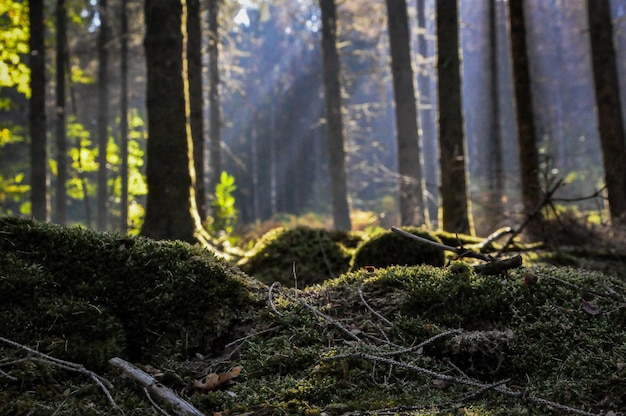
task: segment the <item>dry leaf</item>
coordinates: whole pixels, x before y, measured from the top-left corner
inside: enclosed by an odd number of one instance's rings
[[[591,315],[596,315],[600,313],[600,308],[596,305],[589,302],[585,300],[582,301],[583,309],[584,311]]]
[[[243,368],[242,366],[235,366],[230,371],[221,373],[211,373],[206,376],[203,381],[195,380],[192,382],[190,387],[194,390],[203,393],[207,393],[227,386],[232,384],[232,379],[236,378],[241,372]]]

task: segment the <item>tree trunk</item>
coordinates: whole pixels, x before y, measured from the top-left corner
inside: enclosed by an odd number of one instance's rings
[[[605,174],[605,180],[608,196],[609,209],[612,221],[624,222],[626,218],[626,155],[626,146],[619,89],[615,52],[613,41],[613,32],[610,11],[610,5],[608,0],[588,0],[589,33],[590,33],[598,122]]]
[[[190,120],[193,141],[194,145],[195,189],[196,204],[201,219],[204,220],[207,215],[207,208],[204,175],[204,142],[203,121],[204,117],[203,110],[202,60],[202,41],[200,13],[200,4],[199,0],[187,0],[188,8],[188,19],[187,23],[188,39],[188,57],[189,69],[188,73],[190,88],[189,96],[191,109]]]
[[[499,85],[500,83],[498,61],[498,6],[499,2],[496,0],[489,0],[488,6],[489,10],[489,48],[490,82],[490,93],[489,102],[491,106],[490,116],[491,120],[489,135],[487,139],[487,203],[488,207],[487,218],[489,226],[493,229],[497,228],[503,216],[504,176],[502,143],[500,117]]]
[[[426,16],[426,0],[416,0],[418,31],[418,52],[423,58],[424,66],[418,69],[418,103],[419,115],[422,125],[420,140],[423,146],[424,174],[426,198],[429,216],[434,222],[438,215],[438,201],[439,197],[438,178],[438,164],[437,131],[434,117],[435,103],[431,88],[433,84],[431,81],[433,72],[430,57],[430,53],[428,45],[428,26]]]
[[[97,229],[106,231],[108,214],[107,207],[108,192],[107,185],[107,155],[108,133],[108,65],[108,43],[109,39],[108,28],[108,9],[107,0],[99,0],[98,9],[100,20],[100,27],[97,40],[98,60],[98,83],[97,87],[98,91],[97,126],[98,155],[97,192]]]
[[[57,163],[56,200],[56,215],[55,222],[64,225],[67,221],[67,193],[66,186],[68,178],[67,165],[66,113],[65,75],[66,39],[66,13],[65,0],[57,0],[56,11],[57,28],[56,41],[56,106],[55,110],[56,114],[56,131]]]
[[[146,169],[148,192],[145,220],[141,232],[145,236],[157,239],[177,239],[189,242],[195,242],[194,234],[195,228],[191,202],[192,186],[187,131],[186,107],[184,94],[183,65],[182,6],[180,2],[168,0],[146,0],[145,6],[146,33],[144,42],[147,70],[147,104],[148,118],[147,165]]]
[[[127,232],[128,226],[129,172],[128,162],[129,152],[128,145],[129,147],[128,102],[128,16],[128,0],[122,0],[121,6],[120,21],[121,30],[120,37],[120,122],[120,137],[121,159],[121,175],[120,231],[123,235]]]
[[[442,227],[446,231],[467,234],[473,233],[467,186],[466,148],[465,144],[461,95],[461,70],[459,42],[458,11],[457,0],[436,0],[438,52],[437,67],[439,79],[438,87],[439,107],[439,143],[441,178]]]
[[[320,5],[322,20],[322,45],[323,57],[327,131],[328,130],[327,145],[329,160],[333,222],[335,229],[346,230],[351,230],[351,222],[347,197],[348,193],[345,165],[344,132],[343,132],[341,87],[340,80],[340,62],[337,50],[337,25],[335,0],[320,0]]]
[[[209,41],[208,49],[209,59],[209,108],[210,112],[209,117],[210,166],[209,191],[212,196],[219,181],[222,170],[221,155],[221,123],[219,90],[220,86],[220,80],[218,63],[219,57],[218,49],[220,40],[219,35],[218,17],[219,9],[219,0],[209,0],[208,5],[208,19]]]
[[[398,166],[400,178],[400,205],[401,225],[420,225],[428,223],[428,214],[425,208],[424,191],[424,185],[421,171],[422,167],[421,151],[418,130],[418,117],[414,85],[411,57],[410,34],[406,0],[386,0],[388,16],[388,27],[391,57],[395,106],[396,134],[398,150]]]
[[[541,212],[536,212],[541,202],[541,191],[538,178],[539,168],[539,160],[534,120],[534,114],[531,90],[531,81],[527,50],[523,0],[509,0],[510,33],[511,41],[513,76],[514,80],[518,135],[518,145],[523,206],[526,214],[530,215],[534,213],[533,218],[529,221],[527,231],[532,234],[540,233]]]
[[[45,94],[46,89],[45,66],[45,57],[43,0],[31,0],[29,4],[30,37],[29,39],[31,79],[30,85],[31,92],[29,120],[31,141],[30,152],[31,178],[31,212],[34,218],[44,221],[48,221],[48,200],[47,195],[48,191],[47,164],[46,133]]]

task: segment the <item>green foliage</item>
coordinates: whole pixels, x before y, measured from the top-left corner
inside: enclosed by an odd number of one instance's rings
[[[235,180],[234,176],[230,175],[226,172],[221,172],[220,181],[216,186],[215,192],[211,204],[213,215],[213,221],[210,228],[213,233],[223,233],[227,235],[232,234],[235,224],[237,220],[238,212],[235,206],[235,200],[233,193],[236,189]]]
[[[15,88],[27,97],[30,97],[30,69],[23,61],[23,57],[28,54],[29,50],[28,42],[30,31],[27,3],[13,0],[5,0],[0,3],[0,90],[3,88]]]
[[[386,231],[377,234],[357,248],[351,263],[350,270],[355,271],[365,266],[384,267],[392,265],[411,265],[428,264],[438,266],[442,266],[445,260],[443,250],[430,245],[409,239],[391,231]],[[407,227],[402,229],[432,241],[442,243],[435,235],[421,229],[413,227]]]

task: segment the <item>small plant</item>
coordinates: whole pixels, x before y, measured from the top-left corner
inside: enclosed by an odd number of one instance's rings
[[[230,175],[225,171],[221,173],[220,182],[216,185],[215,192],[211,205],[213,214],[213,221],[210,227],[213,233],[223,233],[227,235],[232,234],[235,224],[237,220],[238,212],[235,206],[235,199],[232,194],[236,189],[235,180],[234,176]]]

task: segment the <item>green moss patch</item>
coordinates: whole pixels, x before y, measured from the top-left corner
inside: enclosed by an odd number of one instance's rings
[[[106,366],[106,360],[115,354],[133,361],[206,414],[217,412],[236,414],[400,414],[547,415],[620,413],[626,405],[626,283],[608,275],[566,267],[540,266],[516,269],[500,276],[480,276],[462,262],[446,266],[395,266],[350,272],[302,290],[274,286],[269,289],[198,248],[176,242],[157,242],[50,225],[14,217],[0,219],[0,317],[0,335],[59,358],[84,363],[112,382],[108,392],[126,414],[157,414],[142,389]],[[32,359],[27,352],[0,343],[0,414],[113,414],[117,412],[97,385],[85,375]],[[234,383],[204,394],[191,392],[190,385],[212,373],[226,372],[239,364],[244,368]]]
[[[379,268],[394,265],[406,265],[410,266],[414,265],[427,264],[437,266],[443,266],[445,259],[444,253],[441,249],[425,243],[414,241],[391,231],[387,231],[377,234],[359,246],[355,252],[351,263],[350,270],[354,271],[367,266],[371,266]],[[435,242],[441,243],[441,240],[433,234],[421,229],[413,227],[404,227],[403,230]]]
[[[249,318],[254,302],[253,294],[254,281],[215,258],[205,250],[180,242],[158,242],[143,238],[130,239],[122,236],[89,231],[76,227],[63,227],[36,222],[23,218],[9,217],[0,219],[0,304],[0,334],[26,345],[35,346],[60,358],[71,359],[94,369],[106,364],[106,360],[116,355],[133,360],[156,360],[160,357],[184,357],[196,352],[205,354],[223,346],[235,325]]]
[[[280,228],[274,229],[265,234],[246,257],[240,261],[239,265],[243,271],[268,284],[279,282],[284,285],[293,287],[297,278],[298,287],[303,287],[321,282],[330,278],[338,277],[348,269],[351,256],[351,247],[355,246],[360,238],[350,233],[299,226],[291,229]]]

